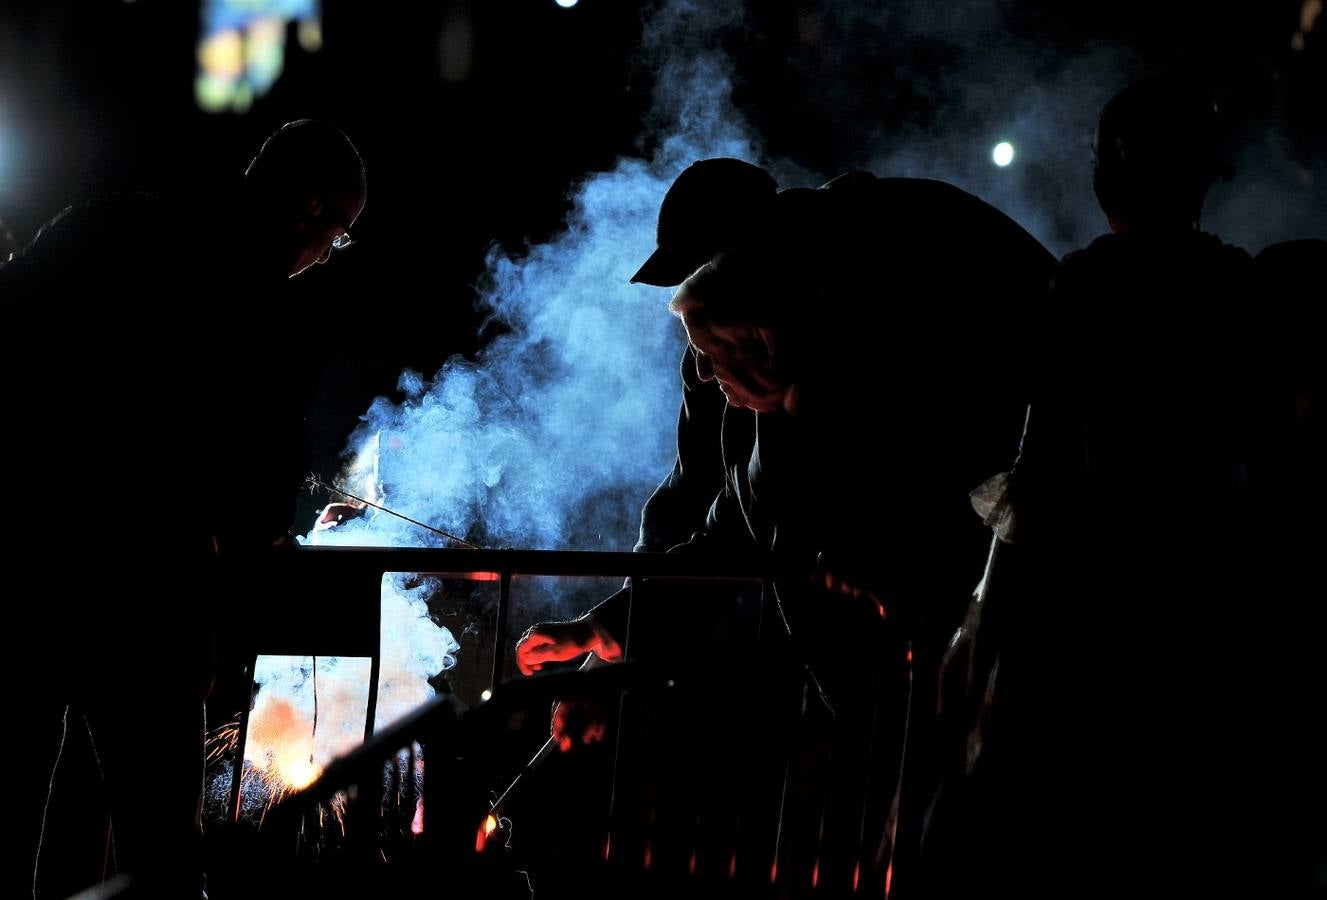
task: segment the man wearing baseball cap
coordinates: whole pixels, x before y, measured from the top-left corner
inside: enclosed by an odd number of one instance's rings
[[[632,278],[630,282],[659,286],[675,286],[720,252],[749,244],[757,240],[773,213],[777,191],[775,180],[764,169],[735,158],[715,158],[694,162],[680,174],[667,191],[660,207],[656,232],[657,247]]]

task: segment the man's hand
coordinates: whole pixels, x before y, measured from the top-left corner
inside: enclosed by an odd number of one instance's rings
[[[541,623],[531,627],[518,641],[516,655],[519,670],[527,676],[541,670],[545,665],[568,662],[588,654],[593,654],[582,668],[591,666],[596,658],[605,662],[617,662],[623,658],[623,652],[618,642],[589,615],[581,619],[569,622]],[[586,745],[603,740],[606,729],[606,716],[599,704],[591,700],[561,701],[553,706],[551,733],[560,751],[567,752],[578,744]]]
[[[551,734],[561,752],[569,752],[576,744],[589,745],[603,740],[606,732],[606,715],[600,704],[592,700],[560,701],[554,705],[551,722]]]
[[[516,649],[517,666],[523,675],[531,675],[539,671],[546,665],[571,661],[590,652],[607,662],[615,662],[623,659],[622,649],[613,637],[596,623],[591,615],[571,622],[540,623],[531,627],[519,640]]]
[[[334,502],[329,504],[320,511],[313,527],[312,531],[321,531],[334,528],[343,522],[363,515],[365,507],[345,502]]]

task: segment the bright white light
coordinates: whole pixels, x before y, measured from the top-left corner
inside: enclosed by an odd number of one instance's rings
[[[1013,161],[1015,153],[1013,145],[1008,142],[1000,142],[994,148],[992,154],[992,158],[995,164],[1000,167],[1006,167]]]
[[[491,699],[492,694],[490,689],[486,689],[481,692],[481,699],[486,702]],[[573,4],[576,0],[572,0]]]
[[[578,0],[554,0],[558,5],[563,8],[572,8],[577,4]]]

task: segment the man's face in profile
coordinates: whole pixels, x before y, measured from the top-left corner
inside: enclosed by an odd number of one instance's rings
[[[289,273],[289,277],[295,277],[314,265],[327,263],[336,245],[349,242],[349,230],[364,208],[364,196],[337,195],[316,202],[313,213],[300,227],[296,254]]]
[[[700,306],[684,307],[680,315],[690,343],[696,354],[697,373],[701,381],[716,381],[730,406],[761,412],[771,412],[782,407],[790,386],[779,375],[775,365],[773,338],[767,330],[753,324],[721,324],[711,321]]]

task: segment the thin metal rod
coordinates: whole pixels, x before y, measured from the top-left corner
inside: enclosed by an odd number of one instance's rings
[[[552,736],[546,741],[525,765],[499,797],[494,801],[490,809],[491,813],[495,816],[499,815],[505,802],[524,775],[534,770],[552,753],[556,746],[556,739]]]
[[[341,495],[396,517],[448,539],[471,549],[483,549],[478,545],[474,544],[462,538],[393,510],[389,508],[352,493],[334,485],[328,484],[310,475],[305,478],[306,483]]]

